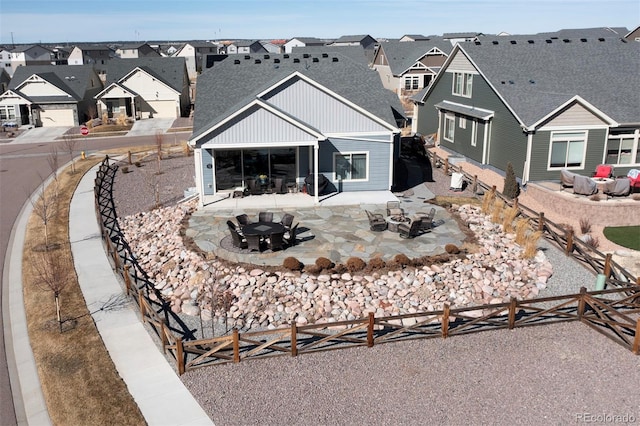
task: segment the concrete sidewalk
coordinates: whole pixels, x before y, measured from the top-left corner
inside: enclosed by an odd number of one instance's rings
[[[127,385],[129,391],[138,405],[148,424],[195,425],[213,425],[212,421],[185,387],[142,324],[135,305],[130,304],[124,310],[105,312],[99,311],[93,315],[97,328],[118,372]],[[81,181],[71,201],[69,224],[70,241],[78,280],[89,310],[102,305],[110,296],[122,294],[123,290],[107,258],[96,219],[93,187],[97,165]]]

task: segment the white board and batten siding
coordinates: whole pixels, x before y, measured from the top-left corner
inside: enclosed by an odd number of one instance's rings
[[[389,132],[388,128],[375,121],[370,117],[356,110],[350,105],[341,101],[333,96],[302,80],[298,80],[285,90],[281,90],[264,96],[265,100],[317,129],[322,129],[322,133],[379,132]]]

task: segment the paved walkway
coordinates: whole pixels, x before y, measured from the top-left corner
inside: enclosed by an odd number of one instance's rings
[[[202,250],[214,253],[221,258],[236,262],[243,262],[273,266],[281,266],[285,257],[293,256],[305,264],[313,264],[319,256],[327,257],[336,263],[343,262],[352,256],[368,259],[379,256],[388,261],[401,252],[410,258],[443,253],[445,244],[452,243],[460,246],[465,236],[444,208],[424,203],[435,196],[422,183],[397,197],[389,191],[339,194],[324,199],[316,206],[309,204],[303,208],[295,207],[292,201],[301,197],[305,200],[312,200],[310,196],[301,194],[263,195],[232,199],[210,205],[195,212],[190,219],[186,235],[193,238],[195,242]],[[295,215],[294,224],[298,223],[298,244],[281,251],[272,252],[268,250],[261,253],[256,252],[228,250],[229,244],[226,240],[230,238],[226,221],[232,219],[235,223],[235,216],[242,213],[248,214],[255,221],[260,210],[273,211],[275,221],[279,221],[284,211]],[[366,210],[386,215],[386,200],[399,200],[407,215],[411,216],[417,212],[428,212],[432,207],[436,208],[435,222],[437,226],[432,231],[411,239],[404,239],[393,231],[374,232],[370,230]]]

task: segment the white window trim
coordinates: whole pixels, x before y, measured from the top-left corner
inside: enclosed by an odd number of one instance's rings
[[[418,90],[420,89],[420,75],[412,74],[408,75],[405,75],[404,78],[403,82],[404,86],[403,85],[404,90]],[[416,82],[417,83],[415,89],[414,86],[414,82]],[[409,83],[409,88],[407,89],[407,83]]]
[[[337,167],[336,158],[339,156],[364,154],[366,161],[366,178],[360,179],[340,179],[343,182],[365,182],[369,181],[370,171],[369,167],[370,165],[370,153],[367,151],[350,151],[346,152],[333,152],[333,182],[337,182],[339,181],[339,177],[336,172]]]
[[[443,120],[443,138],[444,140],[449,142],[454,143],[455,135],[455,115],[453,114],[445,113]],[[451,138],[447,138],[448,128],[447,124],[448,120],[453,122]]]
[[[584,163],[587,149],[589,132],[583,129],[566,129],[561,131],[555,131],[551,132],[549,140],[547,171],[554,171],[563,169],[572,170],[584,170]],[[567,133],[584,133],[584,141],[581,164],[579,166],[567,167],[563,166],[557,167],[552,167],[551,164],[552,146],[553,148],[554,137],[558,134],[564,134]]]
[[[468,72],[456,71],[452,73],[453,77],[452,82],[452,95],[458,96],[466,98],[471,98],[472,96],[473,78],[473,74]],[[461,93],[456,92],[456,81],[458,74],[461,79]]]
[[[640,131],[635,129],[634,133],[619,134],[613,135],[608,135],[606,142],[605,157],[605,162],[608,156],[609,142],[612,139],[618,139],[619,143],[618,148],[618,161],[613,165],[617,166],[624,167],[634,166],[640,164],[640,154],[637,152],[640,148]],[[629,163],[619,163],[620,158],[620,154],[622,147],[622,139],[633,139],[633,144],[631,150],[632,155],[631,160],[636,160]]]
[[[467,127],[467,121],[466,117],[461,116],[459,117],[458,118],[458,127],[462,129],[466,129]]]
[[[475,147],[476,145],[477,147],[477,124],[476,120],[471,120],[472,127],[471,136],[471,146]]]

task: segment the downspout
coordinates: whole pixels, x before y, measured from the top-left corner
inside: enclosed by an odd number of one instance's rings
[[[531,159],[532,146],[533,140],[533,136],[534,132],[526,130],[527,138],[527,147],[526,156],[524,164],[524,168],[522,176],[522,184],[523,186],[527,183],[529,179]]]
[[[199,208],[204,207],[204,191],[202,175],[203,175],[201,155],[201,148],[194,148],[194,157],[196,176],[196,180],[195,184],[199,194],[199,199],[198,204]]]
[[[319,162],[318,157],[319,147],[319,143],[316,143],[314,147],[314,203],[317,204],[319,203],[318,184],[318,166]]]

